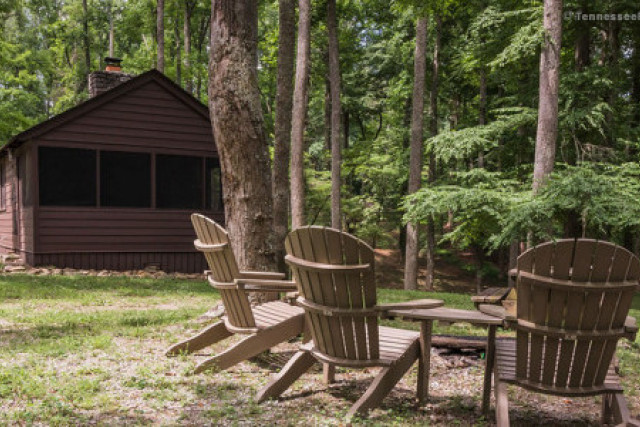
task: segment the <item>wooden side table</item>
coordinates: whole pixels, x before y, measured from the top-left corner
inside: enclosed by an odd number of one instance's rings
[[[422,403],[428,399],[430,367],[430,356],[433,321],[439,320],[450,323],[464,322],[488,327],[488,337],[486,354],[482,408],[483,413],[488,414],[489,409],[491,386],[491,377],[494,363],[495,337],[497,327],[503,325],[503,319],[485,314],[477,311],[441,307],[429,309],[409,309],[391,310],[387,313],[389,317],[397,317],[407,320],[421,322],[421,335],[420,339],[421,351],[421,361],[418,376],[418,400]]]

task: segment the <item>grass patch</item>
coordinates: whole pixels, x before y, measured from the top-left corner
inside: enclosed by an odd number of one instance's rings
[[[218,301],[219,295],[203,281],[120,277],[50,276],[45,277],[13,275],[0,277],[0,424],[45,424],[49,425],[94,424],[174,425],[179,424],[339,424],[349,407],[364,391],[374,373],[339,369],[340,384],[328,387],[322,384],[320,370],[316,370],[294,385],[283,400],[259,405],[252,399],[274,371],[252,363],[244,363],[226,372],[190,375],[194,366],[208,356],[164,357],[164,351],[171,344],[202,328],[207,322],[198,318]],[[447,425],[489,424],[478,411],[481,382],[468,395],[461,390],[418,411],[413,402],[416,373],[415,366],[406,377],[399,391],[361,423],[372,425],[440,424]],[[640,339],[633,343],[623,343],[618,351],[626,394],[633,408],[640,409]],[[442,299],[451,308],[474,309],[469,296],[464,294],[380,289],[378,295],[381,303],[427,298]],[[435,325],[435,333],[470,335],[487,335],[485,330],[462,324],[447,326]],[[433,366],[434,390],[445,381],[446,367]],[[418,323],[384,320],[383,324],[418,330]],[[204,351],[215,354],[228,347],[229,340]],[[631,314],[640,317],[640,297],[635,297]],[[463,374],[481,377],[482,368],[471,367]],[[286,351],[294,351],[298,343],[286,343]],[[525,405],[524,417],[535,418],[529,411]]]

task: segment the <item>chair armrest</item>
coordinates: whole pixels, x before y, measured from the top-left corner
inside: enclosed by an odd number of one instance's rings
[[[504,327],[508,328],[511,324],[515,324],[517,322],[517,318],[514,314],[510,314],[507,308],[501,305],[487,304],[481,304],[477,307],[479,311],[484,314],[502,319]]]
[[[238,289],[242,289],[249,292],[286,292],[297,291],[297,287],[296,283],[292,281],[276,280],[245,279],[242,278],[234,280],[234,282],[238,287]]]
[[[632,341],[635,341],[636,335],[638,331],[638,326],[636,322],[636,319],[630,316],[627,316],[624,326],[625,331],[627,334],[626,338]]]
[[[240,274],[242,279],[252,279],[275,280],[281,280],[286,278],[286,274],[278,272],[246,271],[241,271]]]
[[[514,280],[518,279],[517,278],[518,273],[518,269],[517,268],[513,268],[508,271],[508,277]]]
[[[426,309],[430,309],[440,307],[444,305],[444,301],[435,299],[421,299],[419,300],[414,300],[405,302],[393,303],[379,304],[375,306],[375,310],[378,311],[384,312],[392,310],[397,310]]]

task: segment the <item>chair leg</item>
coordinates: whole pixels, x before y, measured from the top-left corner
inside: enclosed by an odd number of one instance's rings
[[[239,342],[234,346],[219,354],[201,363],[195,368],[194,373],[198,374],[210,368],[214,368],[217,370],[225,370],[244,360],[248,359],[261,353],[280,343],[298,335],[302,330],[303,325],[300,318],[296,316],[267,329],[262,330],[255,334],[250,335]]]
[[[365,393],[350,409],[347,414],[347,419],[350,420],[356,414],[366,414],[369,410],[378,406],[412,365],[419,357],[419,342],[416,340],[398,360],[390,366],[383,369],[374,380]]]
[[[498,374],[497,369],[494,368],[494,388],[496,411],[496,423],[498,427],[509,427],[510,424],[509,417],[508,398],[506,384],[500,380]]]
[[[167,356],[175,356],[184,353],[192,353],[222,340],[232,335],[234,335],[226,329],[223,321],[219,321],[214,324],[209,326],[201,331],[196,335],[188,339],[178,343],[169,348],[166,353]]]
[[[609,422],[613,417],[613,420],[616,425],[620,424],[628,426],[640,426],[640,421],[632,418],[627,405],[626,399],[622,393],[611,393],[609,394],[603,395],[603,412],[602,416],[603,422]]]
[[[326,363],[324,364],[323,365],[323,380],[326,385],[327,385],[331,384],[335,382],[335,365],[331,365]]]
[[[256,401],[260,403],[268,399],[277,398],[316,362],[315,358],[308,351],[298,351],[287,363],[283,368],[256,396]]]

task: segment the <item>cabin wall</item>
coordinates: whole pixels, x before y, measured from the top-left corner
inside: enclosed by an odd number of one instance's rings
[[[0,160],[0,189],[4,202],[4,206],[0,206],[0,253],[8,253],[14,250],[13,212],[12,193],[12,179],[15,175],[15,161],[8,156],[3,156]]]
[[[155,265],[164,271],[201,272],[206,269],[206,262],[202,254],[194,250],[193,242],[195,235],[190,220],[191,210],[143,208],[40,206],[36,182],[34,219],[36,225],[33,244],[33,265],[51,265],[62,268],[129,270],[143,268],[148,265]],[[124,151],[157,154],[168,154],[217,158],[209,119],[171,94],[159,84],[152,81],[117,98],[112,101],[44,134],[31,144],[37,158],[39,147],[83,148],[103,151]],[[219,222],[224,223],[224,212],[199,211]],[[38,163],[36,158],[32,166],[36,172]]]

